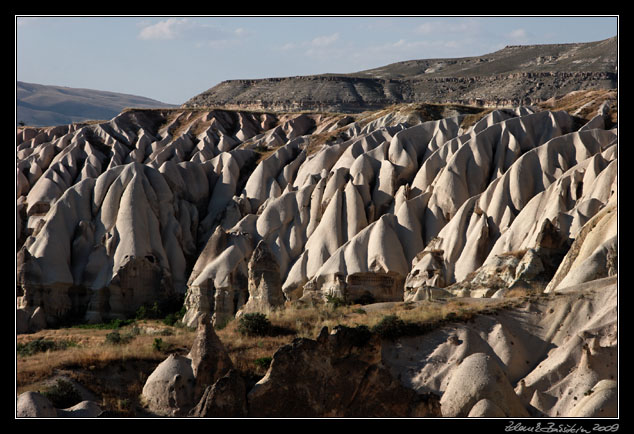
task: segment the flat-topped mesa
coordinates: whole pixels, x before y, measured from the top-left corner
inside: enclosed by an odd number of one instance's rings
[[[414,102],[476,104],[489,107],[507,107],[537,103],[578,90],[598,89],[615,89],[617,85],[617,38],[579,44],[553,44],[526,46],[512,46],[483,56],[459,58],[412,60],[349,74],[323,74],[317,75],[233,80],[225,81],[185,102],[182,107],[211,107],[216,106],[234,109],[291,111],[307,110],[356,113],[368,110],[376,110],[389,105]]]
[[[530,71],[491,75],[460,77],[444,77],[440,76],[384,79],[341,76],[317,76],[225,81],[187,101],[182,107],[223,107],[229,109],[269,110],[284,111],[316,111],[354,113],[382,108],[389,105],[422,101],[441,103],[473,104],[490,107],[508,107],[524,104],[535,104],[546,100],[555,95],[562,95],[576,90],[589,89],[611,89],[616,87],[617,75],[613,72],[588,72]]]

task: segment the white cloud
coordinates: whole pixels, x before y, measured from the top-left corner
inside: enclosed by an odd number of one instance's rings
[[[279,46],[280,50],[285,51],[295,49],[297,46],[297,44],[290,42],[289,42],[287,43],[280,47]]]
[[[199,48],[225,49],[240,43],[240,41],[253,35],[251,30],[241,27],[229,29],[213,23],[186,18],[170,18],[155,23],[151,23],[145,20],[136,24],[141,29],[138,35],[139,38],[145,40],[170,40],[181,39],[189,41],[194,47]]]
[[[238,37],[244,37],[248,36],[252,33],[250,30],[240,27],[241,28],[236,28],[233,32],[234,35]]]
[[[331,35],[321,36],[315,38],[311,41],[310,45],[314,47],[326,47],[331,45],[336,42],[339,38],[339,33],[335,33]]]
[[[422,24],[421,24],[414,29],[414,32],[420,34],[430,34],[438,30],[439,26],[439,22],[426,22]]]
[[[522,28],[521,28],[513,30],[509,35],[508,35],[511,39],[524,41],[528,38],[528,34],[526,30]]]
[[[337,43],[340,37],[340,33],[336,33],[329,35],[325,35],[316,37],[309,41],[295,42],[288,42],[276,48],[281,51],[302,50],[302,54],[312,57],[323,58],[336,57],[341,56],[343,50],[341,43]]]
[[[174,39],[182,33],[183,29],[187,27],[189,23],[187,18],[177,19],[179,18],[171,18],[151,25],[148,25],[142,28],[139,34],[139,38],[145,40],[156,40],[154,39],[165,40]]]

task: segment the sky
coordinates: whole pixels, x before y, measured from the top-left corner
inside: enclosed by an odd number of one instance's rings
[[[179,104],[225,80],[292,76],[328,73],[350,73],[378,67],[405,60],[478,56],[512,45],[587,42],[602,40],[618,34],[618,16],[311,16],[47,16],[15,15],[15,80],[32,83],[109,91],[148,97],[168,104]]]

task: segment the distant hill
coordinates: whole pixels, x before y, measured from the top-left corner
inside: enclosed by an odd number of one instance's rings
[[[126,107],[145,108],[172,107],[176,106],[151,99],[139,96],[105,91],[35,84],[18,81],[16,87],[17,109],[17,117],[16,122],[31,126],[54,126],[89,120],[109,120],[116,116]]]
[[[501,50],[481,56],[457,58],[410,60],[349,74],[335,74],[225,81],[187,101],[182,107],[221,107],[229,109],[244,109],[286,111],[310,110],[351,113],[379,109],[393,104],[423,102],[434,103],[453,103],[497,107],[534,104],[578,90],[604,90],[617,88],[617,36],[601,41],[582,43],[508,46]]]

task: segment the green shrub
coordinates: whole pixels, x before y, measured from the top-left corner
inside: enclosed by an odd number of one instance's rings
[[[381,321],[375,325],[372,329],[373,332],[376,333],[383,338],[390,339],[394,339],[399,337],[403,335],[405,327],[405,323],[398,316],[394,315],[389,315],[383,317]]]
[[[180,320],[181,322],[186,312],[186,308],[184,304],[183,304],[179,311],[170,313],[163,319],[163,323],[170,326],[181,325]]]
[[[331,305],[333,309],[337,309],[336,308],[345,306],[350,303],[346,302],[344,298],[339,297],[330,295],[326,295],[326,300],[327,304]]]
[[[149,304],[147,303],[138,308],[135,314],[135,319],[162,319],[164,324],[172,326],[178,321],[182,319],[186,311],[184,304],[184,295],[171,295],[167,297]]]
[[[420,335],[430,330],[431,326],[430,324],[420,323],[412,323],[403,321],[396,315],[390,315],[383,317],[383,319],[372,328],[372,332],[378,334],[381,338],[391,340],[406,336],[413,336]]]
[[[157,301],[156,301],[150,305],[147,304],[143,305],[137,309],[135,316],[136,319],[157,319],[163,316],[161,310]]]
[[[163,340],[160,338],[155,338],[152,346],[155,351],[162,351],[166,348],[165,347]]]
[[[126,344],[132,340],[135,335],[132,333],[124,335],[121,335],[120,332],[116,330],[107,334],[106,337],[105,342],[109,344],[118,345]]]
[[[269,368],[270,364],[272,361],[272,357],[262,357],[257,359],[253,362],[260,368],[265,370]]]
[[[82,398],[73,385],[68,381],[62,379],[58,379],[56,384],[41,393],[50,400],[55,408],[65,409],[74,405],[82,401]]]
[[[118,331],[114,331],[112,332],[107,334],[105,339],[106,343],[113,344],[121,344],[122,342],[122,338],[119,332]]]
[[[244,335],[255,336],[266,336],[271,332],[272,326],[265,314],[259,313],[247,313],[239,318],[238,332]]]

